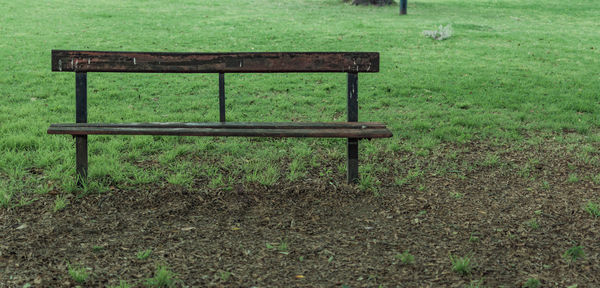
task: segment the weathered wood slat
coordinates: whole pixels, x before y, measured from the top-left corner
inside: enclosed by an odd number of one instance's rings
[[[342,128],[356,129],[375,128],[386,128],[385,124],[377,122],[289,122],[202,122],[147,122],[145,123],[71,123],[51,124],[51,128],[76,127],[102,127],[125,128],[215,128],[226,129],[230,128],[237,129],[250,129],[254,128],[261,129],[314,129],[325,128],[329,129]]]
[[[165,127],[161,128],[151,127],[122,127],[102,126],[92,127],[85,125],[81,125],[81,127],[69,127],[51,126],[48,130],[49,134],[91,135],[95,134],[110,135],[160,135],[183,136],[232,136],[255,137],[307,137],[330,138],[387,138],[393,135],[387,128],[304,128],[290,129],[274,129],[256,128],[250,129],[228,128],[179,128]]]
[[[253,73],[316,72],[379,72],[379,53],[375,52],[262,52],[240,53],[181,53],[159,52],[131,52],[89,51],[52,50],[52,71],[99,72],[129,72],[162,73]]]

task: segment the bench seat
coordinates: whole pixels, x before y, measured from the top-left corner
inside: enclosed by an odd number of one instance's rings
[[[251,122],[230,122],[198,123],[190,122],[186,123],[166,122],[159,123],[83,123],[51,124],[47,132],[49,134],[89,135],[93,134],[116,135],[162,135],[185,136],[233,136],[256,137],[307,137],[330,138],[354,138],[358,139],[371,138],[390,138],[392,134],[383,123],[369,122],[316,122],[310,123],[288,122],[261,122],[257,123]]]

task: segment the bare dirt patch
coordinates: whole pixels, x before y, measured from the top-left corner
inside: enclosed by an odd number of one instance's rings
[[[90,276],[84,286],[99,287],[115,285],[122,279],[135,286],[143,286],[146,279],[152,277],[157,265],[164,265],[177,274],[178,286],[201,287],[207,286],[280,287],[296,286],[403,287],[462,287],[476,280],[488,287],[519,287],[529,278],[539,279],[543,287],[563,287],[574,284],[584,287],[600,286],[600,219],[594,219],[582,207],[589,200],[600,201],[600,187],[594,180],[600,169],[595,161],[584,161],[564,144],[549,139],[542,143],[520,147],[476,143],[460,146],[450,145],[423,157],[404,152],[386,154],[370,160],[389,167],[385,173],[377,173],[377,194],[344,184],[343,174],[329,178],[315,174],[300,182],[280,182],[273,186],[239,185],[228,191],[207,189],[207,183],[197,183],[190,189],[160,183],[124,190],[116,188],[108,193],[69,197],[65,210],[52,212],[54,195],[43,195],[30,205],[0,210],[0,287],[21,287],[28,282],[36,287],[70,287],[78,285],[68,274],[68,264],[88,267]],[[474,264],[470,274],[463,275],[452,271],[450,256],[470,256]],[[573,262],[565,261],[565,250],[582,245],[586,257]],[[414,264],[402,264],[397,255],[408,250],[415,258]],[[148,249],[153,251],[147,259],[138,259],[136,253]],[[411,172],[420,176],[399,181]]]

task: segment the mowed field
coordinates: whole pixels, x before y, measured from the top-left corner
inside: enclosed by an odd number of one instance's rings
[[[356,7],[337,0],[251,1],[98,1],[0,1],[5,10],[0,19],[0,287],[61,287],[215,286],[462,287],[543,287],[600,287],[600,32],[599,2],[590,0],[565,1],[537,0],[408,1],[408,16],[398,16],[398,7]],[[380,72],[359,74],[359,120],[385,122],[395,137],[360,142],[360,182],[349,186],[345,180],[345,140],[131,136],[89,136],[89,182],[82,189],[75,185],[75,153],[73,137],[45,134],[49,124],[75,122],[75,74],[50,72],[50,49],[182,52],[357,51],[380,52]],[[144,74],[88,73],[88,122],[218,122],[218,76],[214,74]],[[227,121],[285,122],[346,121],[346,74],[227,74]],[[443,42],[427,38],[421,32],[452,24],[453,36]]]

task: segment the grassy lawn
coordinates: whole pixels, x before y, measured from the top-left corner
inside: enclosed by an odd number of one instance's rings
[[[533,134],[573,132],[591,142],[597,142],[600,38],[594,18],[595,1],[581,1],[564,6],[558,1],[422,1],[411,3],[409,17],[396,17],[396,8],[355,7],[332,1],[260,1],[164,3],[160,1],[122,3],[95,1],[67,9],[69,2],[53,2],[31,7],[20,2],[6,3],[10,12],[2,15],[0,51],[4,67],[0,73],[2,100],[0,154],[1,201],[4,207],[24,202],[51,189],[72,191],[74,154],[70,137],[47,136],[44,131],[50,123],[74,122],[74,76],[69,73],[50,73],[50,49],[154,51],[377,51],[381,53],[381,73],[362,76],[359,80],[360,120],[386,122],[395,134],[394,139],[363,144],[362,162],[368,162],[371,154],[402,150],[426,153],[443,143],[488,140],[513,143]],[[310,164],[315,150],[328,150],[342,172],[344,148],[340,140],[288,140],[273,142],[268,140],[152,137],[99,137],[90,139],[90,174],[92,188],[102,190],[109,185],[135,184],[165,180],[186,186],[199,175],[215,173],[223,181],[216,186],[230,186],[239,181],[273,182],[280,178],[297,177],[287,173],[281,158],[286,156]],[[216,75],[167,75],[93,74],[89,76],[89,122],[162,121],[217,121],[218,115]],[[343,121],[345,117],[345,75],[296,74],[238,75],[227,76],[228,118],[233,121]],[[435,42],[420,33],[442,25],[453,24],[454,34],[450,40]],[[190,161],[173,159],[190,154],[201,154],[218,162],[198,165]],[[141,169],[132,163],[158,160],[166,170]],[[227,176],[213,169],[228,171]]]
[[[319,181],[333,185],[345,182],[345,140],[317,139],[261,139],[201,137],[89,136],[89,185],[82,190],[74,185],[74,142],[70,136],[46,135],[49,124],[75,122],[74,74],[50,72],[50,49],[83,50],[202,52],[295,51],[371,51],[381,53],[380,73],[359,75],[359,120],[385,122],[395,135],[389,139],[360,142],[361,182],[352,191],[366,193],[370,197],[399,197],[408,190],[418,194],[443,185],[437,177],[459,181],[478,168],[518,174],[523,189],[544,189],[554,176],[536,170],[551,152],[575,158],[567,165],[547,165],[566,169],[561,180],[582,195],[581,205],[598,203],[600,125],[600,39],[597,1],[520,0],[408,1],[408,16],[398,17],[398,7],[355,7],[337,0],[144,1],[65,1],[37,2],[25,0],[3,3],[7,12],[0,15],[0,164],[0,207],[6,211],[53,199],[47,211],[69,209],[69,195],[107,194],[116,189],[124,192],[168,187],[180,191],[194,191],[206,196],[227,194],[241,187],[288,187]],[[218,77],[214,74],[193,75],[88,73],[88,122],[218,121]],[[227,74],[227,121],[344,121],[346,116],[346,74]],[[423,36],[422,32],[450,23],[455,31],[450,39],[440,42]],[[222,269],[217,280],[226,283],[230,272]],[[462,198],[464,191],[443,192],[455,199]],[[552,147],[524,153],[548,144]],[[574,210],[585,211],[576,204]]]

